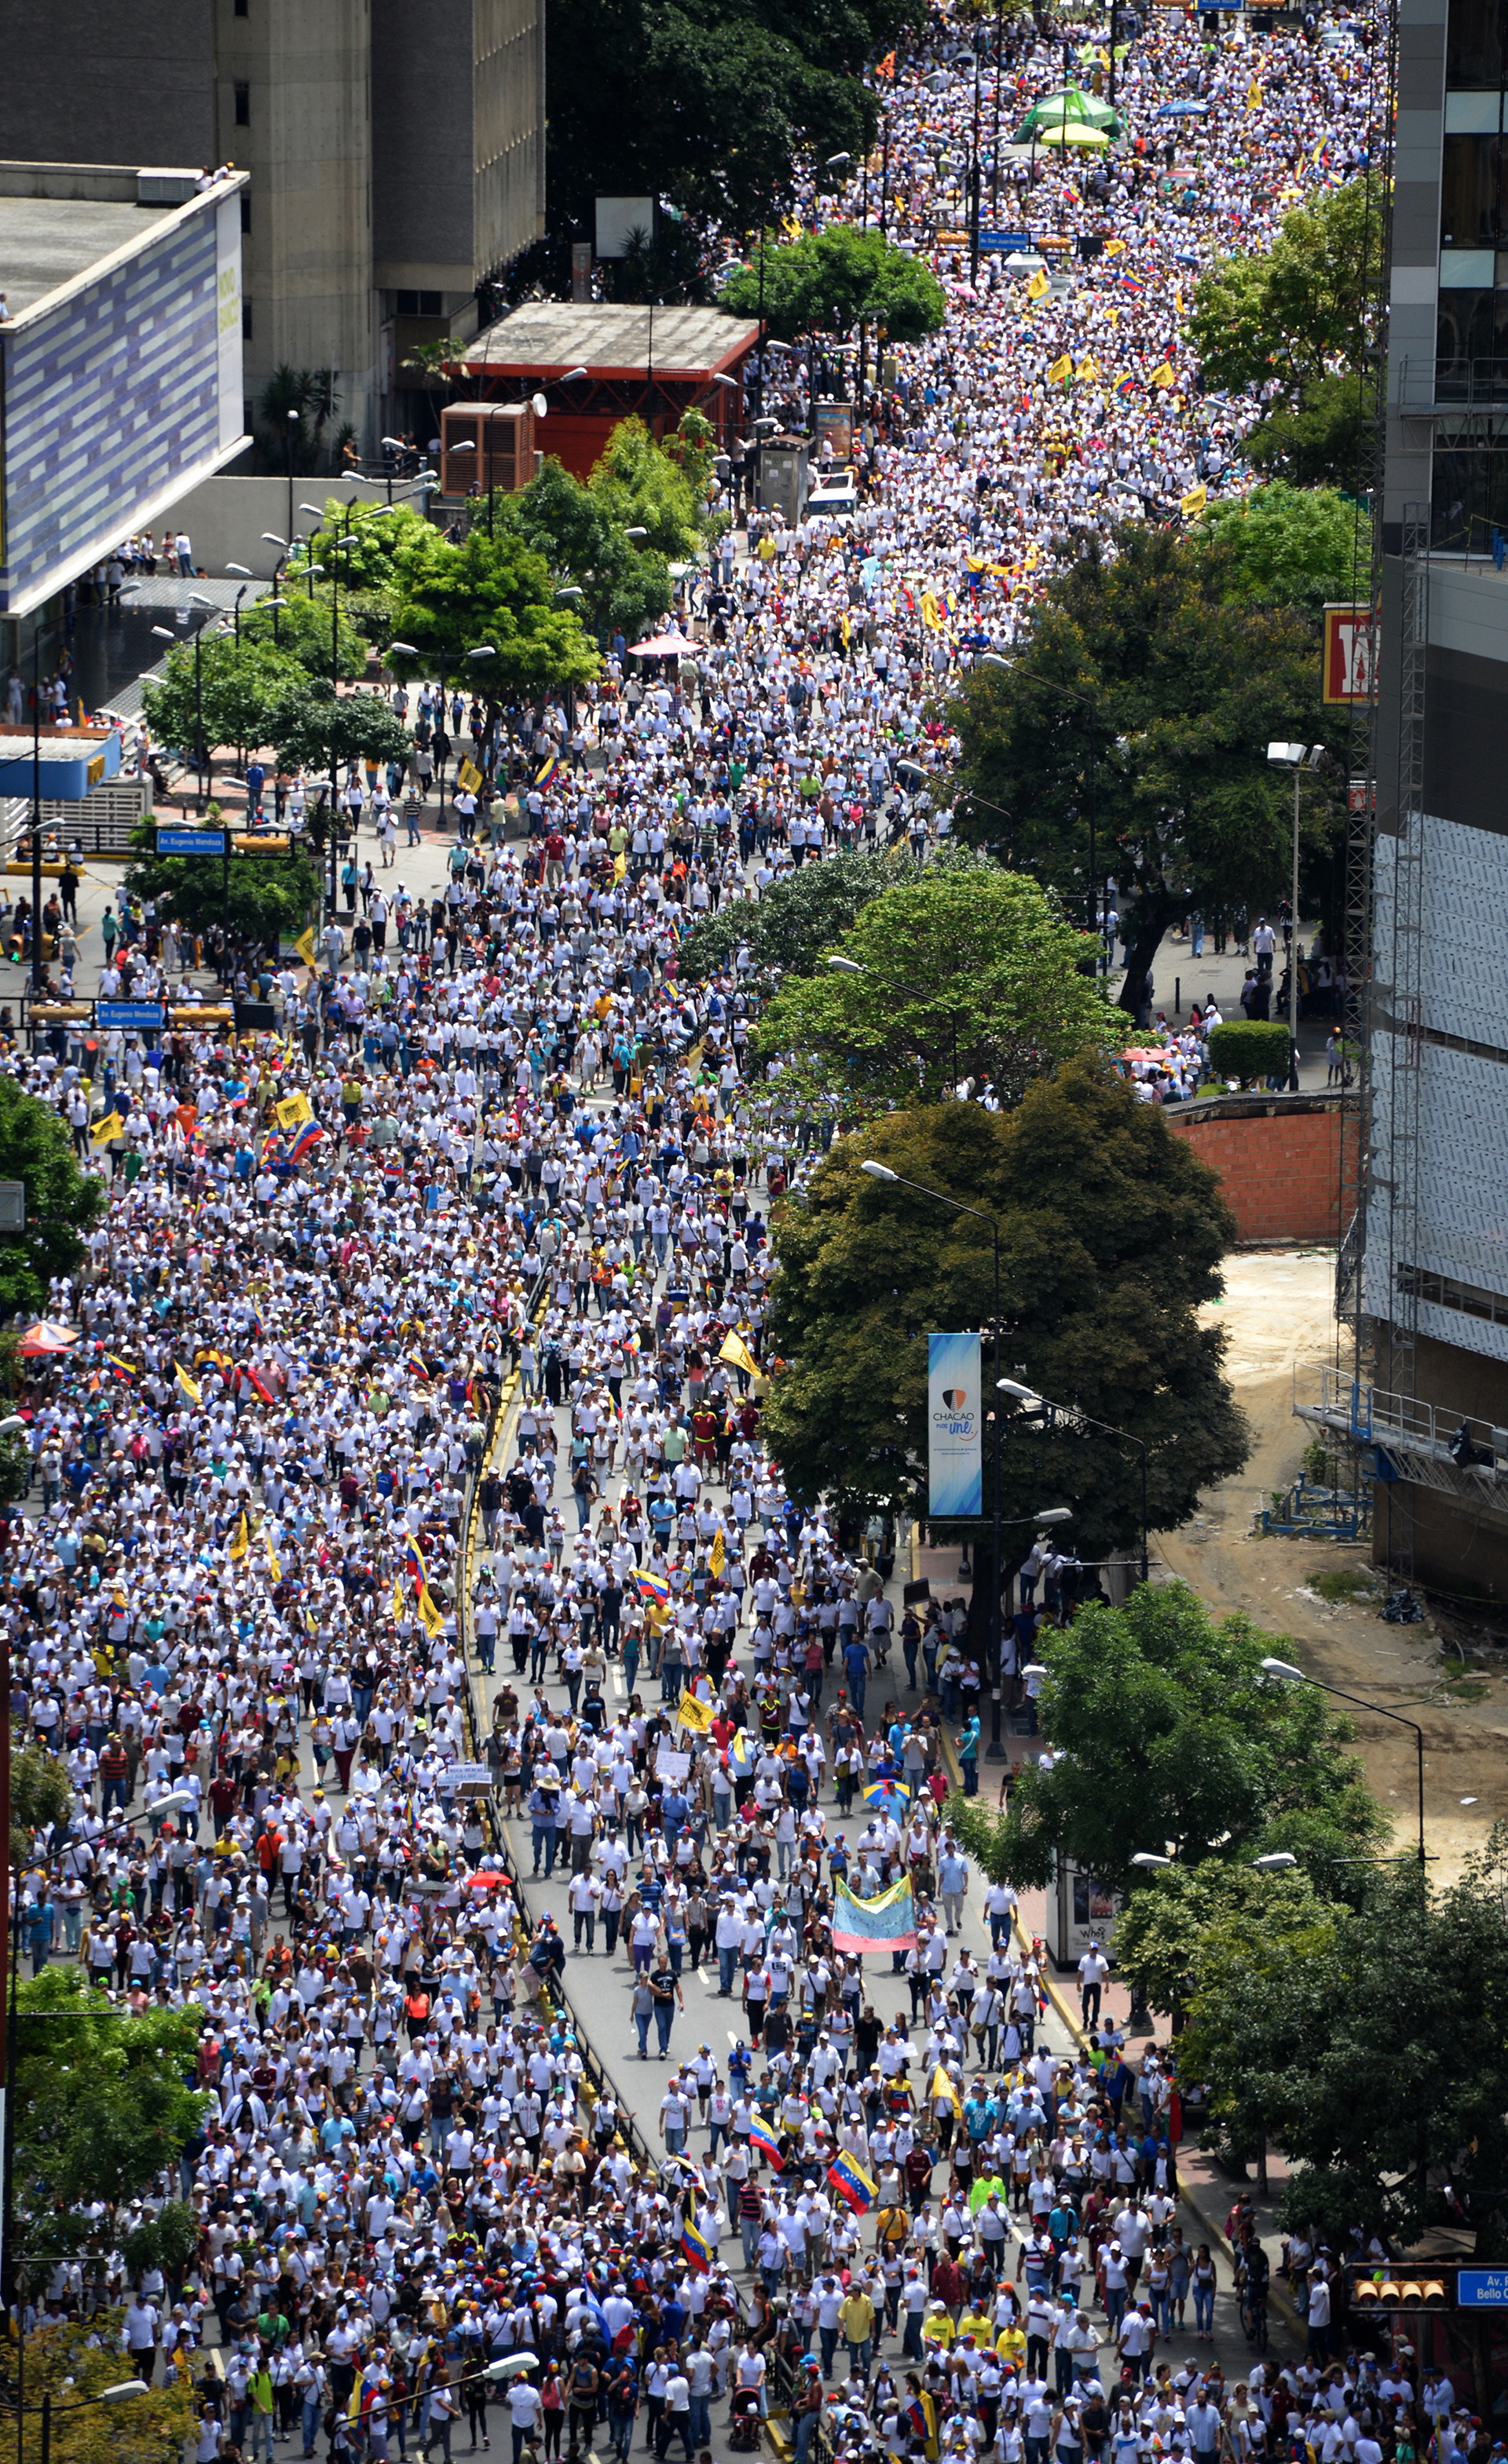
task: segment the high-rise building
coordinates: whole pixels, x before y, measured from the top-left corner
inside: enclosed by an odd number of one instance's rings
[[[543,231],[544,0],[9,0],[0,98],[0,158],[36,163],[75,161],[87,129],[92,159],[115,164],[230,162],[251,175],[242,198],[246,427],[274,369],[333,370],[335,402],[327,435],[349,423],[366,451],[422,388],[402,363],[417,341],[470,339],[479,325],[477,289]]]
[[[1360,1437],[1374,1487],[1376,1555],[1398,1573],[1490,1606],[1508,1597],[1508,0],[1398,0],[1397,125],[1391,244],[1377,709],[1364,1195],[1358,1273],[1343,1256],[1342,1288],[1359,1310],[1356,1361],[1326,1379],[1325,1404],[1306,1416]]]

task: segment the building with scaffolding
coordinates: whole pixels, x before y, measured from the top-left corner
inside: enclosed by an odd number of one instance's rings
[[[1508,1596],[1508,809],[1501,784],[1508,728],[1508,0],[1397,0],[1397,105],[1381,514],[1382,583],[1371,763],[1375,807],[1359,872],[1368,887],[1370,963],[1365,986],[1366,1056],[1338,1298],[1355,1343],[1300,1411],[1312,1424],[1360,1442],[1362,1474],[1373,1484],[1375,1555],[1402,1580],[1428,1583],[1490,1611]]]

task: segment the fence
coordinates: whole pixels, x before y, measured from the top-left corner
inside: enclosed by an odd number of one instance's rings
[[[81,800],[68,801],[47,798],[41,800],[42,825],[48,840],[57,843],[46,851],[58,857],[76,841],[86,855],[125,853],[144,813],[152,808],[151,781],[146,778],[118,779],[101,782]],[[21,861],[17,851],[23,841],[29,845],[32,823],[32,801],[27,796],[0,800],[0,838],[7,861]]]

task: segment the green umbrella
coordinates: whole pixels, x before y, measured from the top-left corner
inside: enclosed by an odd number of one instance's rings
[[[1120,117],[1115,108],[1074,84],[1037,99],[1026,114],[1016,142],[1028,142],[1035,133],[1040,143],[1044,125],[1056,126],[1065,121],[1084,123],[1105,130],[1111,137],[1120,134]]]

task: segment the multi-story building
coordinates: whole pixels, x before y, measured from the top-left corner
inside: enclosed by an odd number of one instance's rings
[[[241,201],[246,429],[254,429],[254,406],[277,367],[335,371],[335,426],[350,423],[363,451],[406,415],[404,397],[418,383],[402,364],[416,341],[470,339],[479,325],[477,288],[543,231],[544,0],[9,0],[0,112],[0,157],[33,162],[71,162],[87,129],[93,154],[109,163],[233,164],[251,175]]]
[[[1355,1378],[1344,1364],[1305,1416],[1366,1440],[1364,1466],[1374,1478],[1376,1555],[1398,1572],[1491,1608],[1508,1597],[1508,0],[1398,0],[1398,105],[1390,265],[1378,693],[1373,750],[1376,780],[1365,1188],[1358,1272],[1342,1271],[1360,1316]]]

